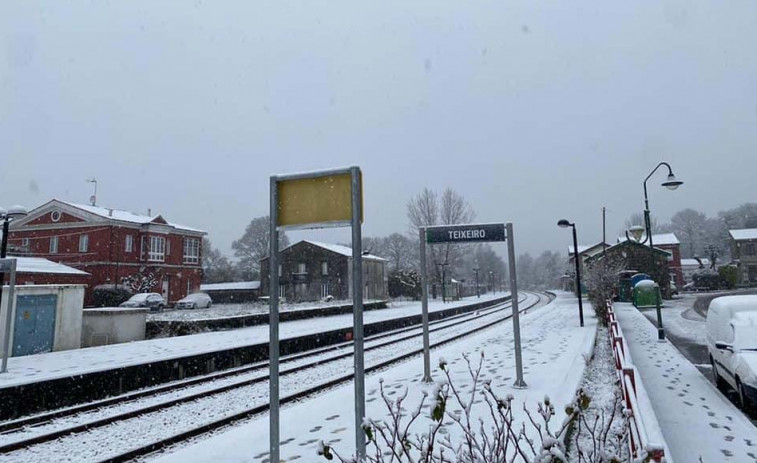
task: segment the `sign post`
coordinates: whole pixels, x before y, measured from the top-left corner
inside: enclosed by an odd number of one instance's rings
[[[280,459],[279,360],[279,260],[278,231],[288,229],[308,229],[351,226],[352,230],[352,279],[355,386],[355,429],[357,460],[362,461],[366,454],[366,444],[362,424],[365,413],[364,352],[363,341],[363,321],[362,242],[361,226],[363,219],[362,175],[360,167],[353,167],[298,174],[278,175],[270,177],[270,244],[269,267],[270,341],[269,350],[270,372],[269,386],[270,410],[269,422],[270,430],[270,461],[278,463]]]
[[[11,327],[15,310],[15,299],[14,295],[15,287],[17,259],[0,259],[0,304],[2,297],[2,292],[3,280],[2,275],[7,272],[9,273],[9,288],[7,296],[7,303],[5,308],[6,312],[4,331],[3,344],[2,364],[0,368],[0,373],[7,373],[7,366],[11,345],[10,341],[12,332]]]
[[[449,243],[457,243],[508,242],[508,256],[510,271],[511,297],[513,316],[517,377],[514,387],[521,388],[528,387],[523,379],[518,307],[517,282],[515,270],[514,239],[513,241],[512,223],[505,224],[501,223],[486,223],[482,224],[469,224],[419,227],[420,241],[420,253],[422,297],[422,314],[423,332],[424,382],[431,382],[430,365],[428,314],[428,303],[426,249],[426,244]]]

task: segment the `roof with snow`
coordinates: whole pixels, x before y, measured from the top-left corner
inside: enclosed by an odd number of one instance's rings
[[[680,242],[674,233],[662,233],[658,234],[652,234],[652,238],[654,246],[661,245],[661,246],[668,245],[679,245]],[[626,236],[618,237],[618,242],[628,241],[627,240]],[[646,233],[643,233],[641,239],[642,243],[646,238]]]
[[[352,257],[352,249],[353,248],[346,246],[304,239],[285,248],[280,250],[280,253],[301,243],[307,243],[350,258]],[[384,262],[388,260],[387,259],[371,254],[363,254],[362,257],[364,260],[368,260]],[[268,258],[266,257],[260,260],[265,260]]]
[[[579,254],[586,254],[588,253],[593,254],[602,250],[603,248],[603,244],[604,243],[600,242],[592,245],[578,245],[578,250]],[[573,257],[574,252],[574,248],[572,245],[568,247],[568,255]],[[607,244],[606,246],[608,247],[611,245]],[[588,252],[593,251],[595,252]]]
[[[167,225],[177,229],[200,233],[206,233],[202,230],[198,229],[166,221],[161,215],[152,216],[140,214],[118,209],[105,207],[80,204],[57,199],[54,199],[36,209],[45,207],[52,203],[57,203],[77,209],[106,219],[142,225],[153,223],[161,225]],[[33,211],[29,215],[33,215]]]
[[[199,287],[201,291],[211,291],[234,290],[256,290],[260,288],[260,281],[244,281],[242,282],[227,282],[223,283],[203,284]]]
[[[732,236],[734,240],[757,240],[757,228],[750,229],[741,229],[729,230],[730,235]]]
[[[625,240],[608,247],[606,250],[608,252],[613,251],[624,246],[640,246],[648,249],[650,246],[640,244],[639,242]],[[656,253],[667,256],[669,258],[671,257],[672,253],[656,246],[653,248]],[[603,253],[597,253],[597,254],[590,256],[586,259],[586,263],[603,257]]]
[[[688,259],[681,259],[681,265],[682,267],[689,266],[694,266],[699,267],[699,263],[696,259],[690,258],[686,258]],[[711,264],[710,263],[709,259],[705,258],[701,258],[703,259],[700,259],[703,266],[707,267]]]
[[[54,262],[44,258],[32,257],[15,257],[9,256],[17,260],[17,273],[48,274],[75,275],[88,276],[90,274],[81,270],[62,264]]]

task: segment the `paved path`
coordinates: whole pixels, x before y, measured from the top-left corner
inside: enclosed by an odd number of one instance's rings
[[[636,309],[631,304],[617,303],[615,307],[617,317],[630,350],[632,360],[640,374],[674,462],[695,463],[701,458],[704,463],[733,462],[757,462],[757,428],[726,398],[669,342],[658,342],[656,328]]]

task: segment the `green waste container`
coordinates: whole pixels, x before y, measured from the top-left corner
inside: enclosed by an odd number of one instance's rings
[[[634,286],[633,295],[633,304],[638,308],[643,308],[656,307],[661,297],[659,287],[653,280],[641,280]]]

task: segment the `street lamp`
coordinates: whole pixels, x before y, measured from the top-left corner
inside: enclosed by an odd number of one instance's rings
[[[477,298],[480,298],[479,281],[479,270],[481,270],[477,267],[473,269],[475,273],[475,277],[476,291]]]
[[[578,251],[577,238],[575,223],[572,223],[565,219],[560,219],[557,224],[559,227],[564,228],[572,227],[574,250],[574,256],[576,271],[576,295],[578,299],[579,307],[580,326],[583,327],[584,323],[582,301],[581,289],[580,266],[579,260],[580,256]]]
[[[655,267],[655,262],[649,205],[647,187],[647,182],[658,169],[662,166],[666,166],[669,172],[666,181],[660,184],[670,190],[675,190],[684,183],[677,179],[673,173],[671,166],[666,162],[660,162],[650,173],[645,179],[643,183],[645,206],[644,215],[646,235],[649,242],[650,252],[651,269],[654,273]],[[665,340],[665,334],[662,322],[661,310],[659,297],[657,297],[656,308],[658,323],[658,340]]]

